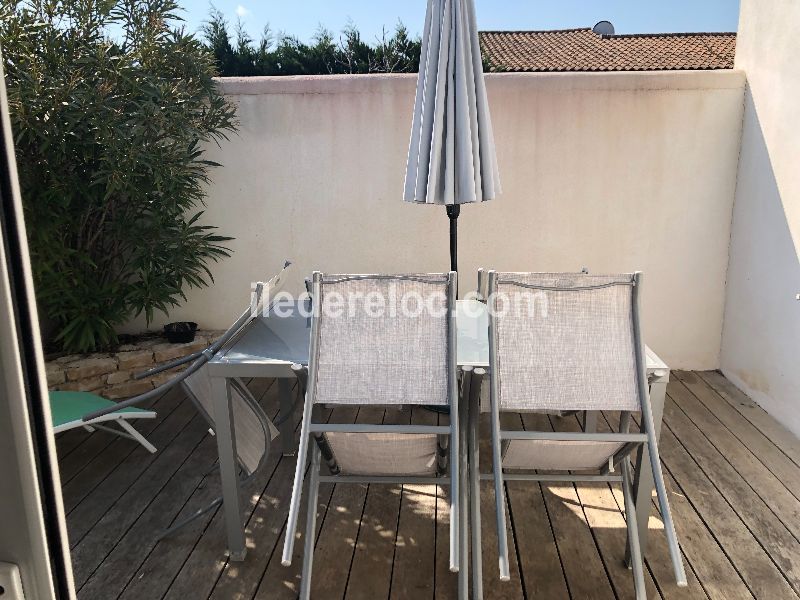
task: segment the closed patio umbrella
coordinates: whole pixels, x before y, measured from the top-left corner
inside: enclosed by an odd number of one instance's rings
[[[501,192],[492,128],[484,80],[475,13],[474,0],[428,0],[407,165],[404,198],[406,202],[445,205],[450,222],[451,270],[457,270],[457,221],[461,204],[491,200]]]

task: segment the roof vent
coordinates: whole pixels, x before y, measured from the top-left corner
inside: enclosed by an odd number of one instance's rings
[[[596,23],[592,29],[595,34],[603,36],[609,36],[615,34],[615,30],[613,24],[609,21],[603,20]]]

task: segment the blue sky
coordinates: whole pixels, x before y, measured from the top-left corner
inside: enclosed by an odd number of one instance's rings
[[[507,29],[529,30],[536,29],[558,29],[590,26],[603,19],[612,21],[618,33],[705,31],[736,31],[738,19],[739,0],[475,0],[480,30]],[[360,29],[365,40],[374,40],[384,24],[390,31],[400,18],[413,34],[421,33],[427,0],[214,0],[214,4],[232,24],[239,16],[251,36],[258,39],[267,22],[274,33],[284,32],[308,41],[320,24],[338,33],[349,19]],[[196,31],[209,14],[210,0],[179,0],[188,28]]]

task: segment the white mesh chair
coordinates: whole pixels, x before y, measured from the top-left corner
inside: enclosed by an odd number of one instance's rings
[[[640,274],[607,275],[535,273],[498,273],[490,270],[488,280],[492,473],[480,477],[494,480],[500,575],[502,580],[509,580],[504,480],[547,481],[597,481],[621,483],[625,502],[629,545],[637,600],[645,597],[644,576],[632,493],[631,452],[643,446],[649,456],[675,574],[679,585],[687,585],[683,564],[665,489],[649,401],[644,353],[639,321]],[[619,433],[577,433],[501,430],[500,412],[551,411],[598,411],[603,410],[621,412]],[[641,431],[629,433],[630,413],[641,410]],[[473,526],[480,532],[480,514],[473,510]]]
[[[282,560],[283,565],[291,565],[307,457],[310,445],[311,466],[300,598],[309,599],[313,558],[318,489],[320,482],[351,483],[425,483],[450,485],[450,570],[459,570],[459,441],[458,418],[451,418],[449,426],[320,423],[313,417],[316,405],[382,406],[415,405],[450,406],[451,415],[458,415],[455,308],[456,274],[392,275],[323,275],[317,272],[312,279],[313,310],[309,364],[299,450]],[[442,471],[441,453],[449,445],[449,474]],[[319,475],[323,456],[331,467],[332,475]]]

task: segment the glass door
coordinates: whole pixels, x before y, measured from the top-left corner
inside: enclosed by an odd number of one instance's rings
[[[0,150],[0,599],[65,599],[74,597],[65,524],[44,374],[43,360],[15,162],[2,64],[0,59],[0,126],[2,137]]]

